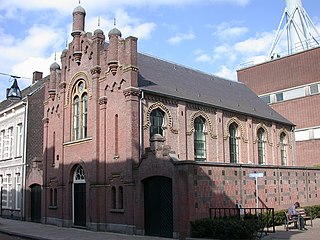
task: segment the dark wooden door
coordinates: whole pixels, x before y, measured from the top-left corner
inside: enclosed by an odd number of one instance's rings
[[[39,185],[32,185],[31,188],[31,221],[34,222],[40,222],[41,220],[41,186]]]
[[[74,225],[79,226],[86,226],[86,184],[84,183],[75,183],[74,186]]]
[[[144,185],[145,223],[145,231],[146,235],[154,236],[167,237],[173,237],[173,220],[172,187],[172,181],[170,178],[162,177],[152,177],[144,180]]]

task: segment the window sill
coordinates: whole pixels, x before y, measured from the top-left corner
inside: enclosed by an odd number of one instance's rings
[[[92,137],[90,137],[88,138],[81,139],[70,141],[71,142],[66,142],[62,145],[66,146],[70,146],[84,143],[92,141]]]
[[[110,211],[108,212],[113,213],[124,213],[124,209],[110,209]]]
[[[196,158],[195,161],[200,162],[205,162],[207,160],[204,158]]]

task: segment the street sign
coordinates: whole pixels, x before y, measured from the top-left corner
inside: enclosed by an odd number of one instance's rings
[[[258,193],[258,178],[260,178],[264,177],[264,173],[250,173],[249,176],[250,178],[254,178],[255,180],[255,184],[256,188],[255,192],[256,198],[256,208],[258,208],[258,204],[259,206],[258,201],[259,200]]]
[[[249,176],[251,178],[260,178],[264,176],[264,174],[262,173],[250,173]]]

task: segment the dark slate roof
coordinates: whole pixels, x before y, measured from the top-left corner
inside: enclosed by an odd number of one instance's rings
[[[44,87],[45,82],[49,81],[49,76],[46,76],[46,77],[36,81],[35,83],[27,87],[21,91],[22,95],[22,100],[8,100],[6,99],[1,102],[0,103],[0,111],[2,111],[7,108],[23,100],[26,96],[31,95],[36,91],[41,88]]]
[[[222,109],[273,121],[293,125],[295,125],[274,110],[260,99],[258,96],[242,83],[224,79],[220,77],[208,74],[182,66],[139,53],[138,56],[139,80],[139,88],[145,91],[177,98]]]

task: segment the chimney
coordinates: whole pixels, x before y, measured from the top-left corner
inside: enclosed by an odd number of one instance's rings
[[[33,72],[33,77],[32,84],[39,80],[43,78],[43,72],[40,72],[37,71]]]

